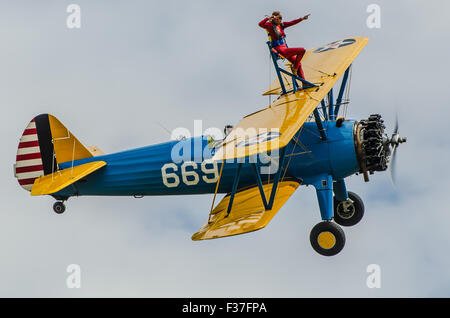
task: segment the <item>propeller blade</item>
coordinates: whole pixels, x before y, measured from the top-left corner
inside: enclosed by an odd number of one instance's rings
[[[392,152],[391,161],[390,165],[389,166],[389,173],[391,182],[395,189],[396,173],[396,155],[397,145],[394,145]]]
[[[395,128],[393,134],[397,134],[399,129],[398,115],[396,112],[395,123]]]

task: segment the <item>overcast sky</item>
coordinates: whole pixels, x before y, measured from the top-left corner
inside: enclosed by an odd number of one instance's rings
[[[449,174],[450,145],[447,133],[449,110],[448,61],[450,26],[448,1],[255,1],[97,1],[77,0],[6,1],[0,0],[0,100],[3,116],[0,132],[3,149],[0,165],[1,187],[0,216],[0,296],[63,297],[96,296],[189,297],[450,297],[450,255],[447,250],[450,241]],[[207,219],[212,195],[133,198],[80,197],[68,200],[66,214],[56,215],[52,210],[53,199],[49,197],[32,197],[18,185],[13,169],[18,141],[26,125],[37,114],[50,113],[56,116],[86,145],[96,145],[108,153],[165,141],[171,137],[160,125],[170,130],[180,126],[193,130],[194,120],[201,119],[205,128],[237,123],[244,116],[268,105],[269,99],[260,95],[275,77],[265,43],[267,35],[256,24],[274,10],[281,10],[286,21],[311,13],[310,19],[287,30],[289,46],[314,47],[353,35],[369,36],[370,42],[354,63],[348,118],[360,120],[374,113],[382,114],[390,133],[394,129],[395,112],[399,114],[401,134],[408,136],[408,143],[401,145],[398,153],[397,188],[393,190],[387,173],[378,173],[366,184],[359,175],[348,178],[347,187],[361,196],[366,206],[366,216],[357,226],[344,229],[347,241],[343,252],[332,258],[321,257],[309,246],[310,229],[321,220],[314,188],[300,187],[266,229],[251,234],[211,241],[193,242],[189,239]],[[70,29],[66,27],[67,7],[71,2],[81,6],[81,29]],[[377,3],[381,9],[381,29],[369,29],[366,24],[368,4]],[[381,289],[369,289],[366,285],[368,264],[378,264],[381,269]],[[68,264],[78,264],[81,268],[81,289],[67,289]]]

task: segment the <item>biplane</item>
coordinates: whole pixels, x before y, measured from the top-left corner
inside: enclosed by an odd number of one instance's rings
[[[382,118],[377,114],[360,121],[345,118],[352,62],[369,41],[367,37],[350,37],[306,51],[302,62],[306,79],[295,76],[283,62],[283,58],[268,44],[277,77],[263,95],[275,95],[274,100],[269,106],[245,117],[222,139],[214,140],[209,136],[186,138],[106,155],[97,147],[85,147],[55,116],[48,114],[38,115],[29,123],[20,139],[14,168],[19,184],[33,196],[49,195],[56,199],[53,208],[58,215],[65,211],[64,202],[74,196],[131,196],[135,197],[165,195],[214,194],[207,221],[192,237],[194,241],[219,238],[251,232],[264,228],[300,186],[313,186],[316,191],[321,220],[310,232],[310,242],[315,251],[326,256],[336,255],[344,248],[345,236],[341,226],[353,226],[361,220],[364,214],[364,204],[360,197],[346,188],[345,178],[354,174],[362,174],[367,182],[374,171],[384,171],[392,164],[398,145],[407,140],[398,134],[398,123],[391,137],[386,134]],[[342,77],[335,99],[333,88]],[[225,194],[221,201],[215,204],[217,194]]]

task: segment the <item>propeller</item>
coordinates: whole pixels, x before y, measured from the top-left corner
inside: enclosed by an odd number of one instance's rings
[[[396,175],[396,155],[398,146],[402,143],[406,142],[408,138],[404,137],[401,137],[399,133],[399,127],[398,116],[396,113],[396,117],[395,128],[391,138],[388,138],[386,144],[392,149],[391,153],[391,157],[390,161],[389,170],[390,179],[394,187],[395,187]]]

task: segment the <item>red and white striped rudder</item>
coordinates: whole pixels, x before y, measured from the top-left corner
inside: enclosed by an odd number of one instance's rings
[[[18,180],[19,184],[26,190],[31,191],[35,179],[45,174],[44,173],[41,151],[40,150],[37,130],[34,118],[28,125],[20,139],[16,159],[16,163],[14,167],[15,172],[15,176]]]

